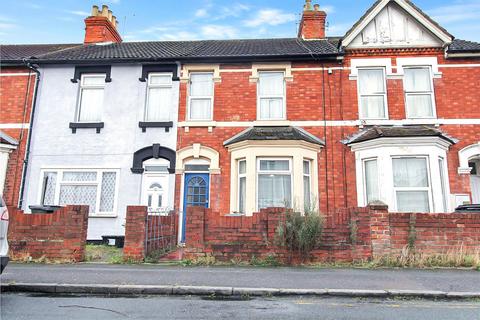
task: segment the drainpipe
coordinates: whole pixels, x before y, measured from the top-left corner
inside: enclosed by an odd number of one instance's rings
[[[18,207],[20,209],[22,209],[24,201],[24,195],[25,185],[29,159],[33,127],[37,98],[38,88],[40,80],[40,72],[38,69],[25,59],[23,59],[25,66],[31,70],[36,73],[36,78],[32,106],[30,117],[29,130],[27,142],[25,155],[23,163],[23,167],[21,184],[19,196]]]

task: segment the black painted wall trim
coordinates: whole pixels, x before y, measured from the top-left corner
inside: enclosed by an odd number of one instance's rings
[[[142,132],[146,132],[146,129],[149,128],[165,128],[165,132],[169,132],[171,130],[169,129],[173,127],[173,122],[171,121],[169,122],[139,122],[139,127],[142,128]]]
[[[69,124],[69,128],[72,129],[72,133],[75,134],[77,129],[96,129],[96,133],[98,134],[100,133],[102,128],[104,128],[104,122],[88,123],[78,123],[72,122]]]
[[[80,79],[82,74],[89,73],[105,73],[106,75],[105,81],[106,83],[111,82],[111,66],[109,65],[106,65],[102,66],[75,66],[74,76],[71,80],[72,83],[77,83]]]
[[[134,153],[133,164],[131,169],[132,173],[136,174],[140,174],[144,173],[143,162],[152,158],[157,159],[161,158],[170,161],[169,173],[173,174],[175,173],[176,159],[176,153],[175,151],[165,147],[163,147],[159,144],[153,144],[152,146],[146,147],[139,150]]]
[[[147,64],[142,66],[142,75],[140,79],[139,77],[139,81],[144,82],[148,79],[148,74],[154,72],[167,72],[172,73],[172,80],[174,81],[178,81],[180,80],[178,76],[178,66],[175,64],[157,64],[153,65]]]

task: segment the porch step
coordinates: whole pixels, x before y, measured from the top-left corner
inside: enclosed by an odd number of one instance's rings
[[[184,250],[183,246],[176,249],[176,250],[169,253],[159,259],[160,262],[176,261],[180,261],[183,260]]]

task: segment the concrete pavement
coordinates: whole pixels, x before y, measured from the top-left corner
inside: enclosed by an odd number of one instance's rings
[[[292,295],[322,295],[359,297],[363,296],[376,297],[408,296],[429,298],[446,297],[465,298],[480,297],[480,272],[468,270],[420,270],[388,269],[373,270],[361,269],[270,268],[210,267],[190,267],[147,265],[110,265],[88,264],[65,265],[10,264],[1,278],[4,291],[18,291],[57,293],[142,294],[208,295],[212,294],[228,296],[235,295],[248,295],[252,296],[263,295],[277,296]]]

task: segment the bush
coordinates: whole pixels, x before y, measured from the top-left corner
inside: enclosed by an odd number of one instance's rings
[[[285,248],[289,251],[290,255],[298,254],[304,259],[308,257],[312,251],[319,245],[321,234],[323,230],[323,218],[317,211],[311,210],[307,210],[304,214],[290,210],[285,210],[285,219],[277,226],[276,233],[276,244]]]

